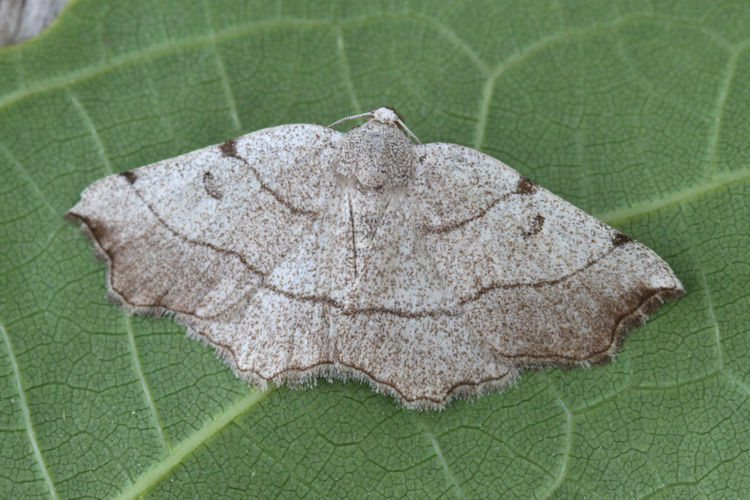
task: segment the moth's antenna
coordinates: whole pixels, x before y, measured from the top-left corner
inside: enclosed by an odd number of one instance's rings
[[[404,123],[401,119],[400,116],[397,121],[397,123],[402,130],[418,144],[422,144],[421,142],[416,136]]]
[[[372,112],[366,112],[360,114],[348,116],[340,119],[328,125],[328,128],[331,128],[343,122],[352,120],[365,117],[372,117]]]
[[[422,143],[411,130],[406,126],[401,117],[392,107],[382,107],[371,111],[355,115],[348,116],[340,119],[327,126],[331,128],[343,122],[364,117],[374,119],[382,123],[391,124],[395,124],[413,140],[418,144]]]

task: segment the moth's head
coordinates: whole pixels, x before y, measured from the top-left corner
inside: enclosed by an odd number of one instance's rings
[[[389,125],[398,125],[403,123],[403,122],[399,114],[393,108],[389,107],[381,107],[370,111],[371,119],[384,124]]]
[[[415,160],[412,141],[403,133],[397,124],[399,119],[396,113],[388,108],[379,108],[373,112],[372,119],[361,126],[351,130],[344,135],[340,155],[341,173],[348,176],[354,175],[359,186],[367,190],[380,190],[388,187],[403,185],[411,176],[414,168]]]

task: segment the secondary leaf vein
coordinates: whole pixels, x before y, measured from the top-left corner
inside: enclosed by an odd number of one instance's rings
[[[466,497],[461,487],[452,473],[445,459],[438,441],[434,435],[429,429],[422,418],[420,416],[415,414],[415,418],[423,429],[425,434],[429,439],[434,449],[436,458],[441,466],[448,481],[456,490],[456,496],[461,499],[465,500]]]
[[[124,318],[128,339],[130,349],[132,353],[133,363],[135,369],[146,401],[150,409],[154,425],[161,443],[165,450],[169,451],[169,446],[165,437],[163,429],[156,406],[140,362],[140,358],[137,346],[130,316],[125,315]]]
[[[724,367],[723,362],[723,353],[721,341],[720,329],[716,317],[710,290],[707,281],[705,269],[696,244],[696,239],[684,211],[682,204],[679,207],[681,217],[685,225],[686,232],[689,237],[691,248],[698,266],[701,281],[706,297],[706,303],[708,312],[714,331],[714,339],[716,346],[718,371],[722,371]]]
[[[16,383],[20,406],[23,414],[26,430],[34,455],[51,496],[54,500],[58,498],[57,492],[51,477],[48,471],[38,443],[32,421],[30,412],[23,385],[20,371],[11,340],[2,322],[0,322],[0,333],[6,346],[13,373]]]
[[[721,133],[723,117],[726,106],[726,102],[737,68],[737,61],[740,55],[748,45],[744,44],[733,51],[727,63],[724,78],[718,93],[715,108],[713,126],[709,135],[708,148],[709,177],[714,177],[716,170],[716,158],[719,138]]]

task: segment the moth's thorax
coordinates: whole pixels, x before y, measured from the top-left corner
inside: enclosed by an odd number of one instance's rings
[[[407,136],[394,124],[382,123],[376,120],[371,120],[363,125],[348,132],[343,136],[339,150],[339,164],[337,169],[339,174],[354,181],[359,189],[380,191],[400,187],[406,184],[413,174],[415,159],[412,149],[413,144]]]

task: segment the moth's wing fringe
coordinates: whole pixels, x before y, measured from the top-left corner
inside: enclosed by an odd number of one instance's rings
[[[661,305],[674,300],[684,295],[684,290],[679,286],[668,288],[656,289],[629,313],[622,317],[614,329],[612,340],[607,349],[591,357],[581,360],[571,359],[567,360],[558,358],[547,359],[515,357],[506,359],[522,369],[536,369],[553,366],[565,369],[570,369],[578,367],[589,367],[593,365],[602,365],[613,360],[632,329],[645,323],[650,315],[656,311]]]
[[[612,360],[632,329],[643,324],[650,315],[664,303],[677,299],[684,294],[684,290],[678,287],[657,290],[621,319],[615,328],[613,339],[608,349],[591,358],[565,361],[558,358],[552,360],[515,358],[511,360],[515,368],[502,377],[477,383],[456,385],[442,400],[423,399],[409,400],[390,385],[379,381],[359,369],[335,363],[323,363],[304,370],[287,370],[269,380],[275,385],[288,385],[294,389],[316,385],[318,378],[364,381],[377,392],[391,396],[406,408],[421,410],[440,410],[456,398],[471,399],[495,390],[500,391],[515,381],[518,369],[535,369],[553,364],[558,367],[569,368],[602,364]],[[218,356],[230,366],[237,376],[262,391],[269,390],[269,381],[252,371],[239,369],[234,352],[228,347],[215,343],[192,327],[188,316],[157,306],[133,306],[112,287],[111,258],[102,248],[83,218],[72,212],[67,212],[65,218],[80,224],[81,231],[92,244],[94,255],[106,265],[107,298],[125,309],[128,313],[140,315],[173,316],[178,323],[186,328],[186,335],[214,348]]]
[[[175,318],[177,322],[185,326],[188,337],[198,340],[205,345],[214,347],[216,354],[229,365],[238,377],[263,391],[268,390],[271,382],[277,386],[286,385],[295,389],[308,387],[316,385],[319,378],[322,377],[330,381],[334,379],[351,380],[367,383],[374,391],[393,397],[403,406],[409,409],[424,410],[440,410],[453,400],[459,398],[468,399],[477,397],[494,390],[502,390],[516,380],[516,370],[511,370],[499,379],[488,380],[475,384],[461,384],[453,387],[443,400],[436,400],[424,398],[412,400],[406,398],[392,386],[377,380],[359,369],[336,363],[323,363],[301,370],[287,370],[270,379],[263,378],[251,370],[243,370],[238,367],[235,354],[230,348],[216,343],[190,326],[189,319],[178,314]]]

